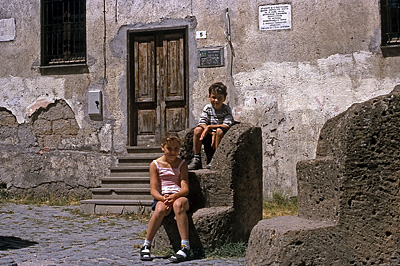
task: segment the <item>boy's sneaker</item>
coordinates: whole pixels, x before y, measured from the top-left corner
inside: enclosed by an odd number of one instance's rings
[[[149,261],[153,260],[153,257],[152,259],[150,251],[151,247],[146,245],[145,245],[141,248],[140,253],[140,260],[145,261]]]
[[[211,165],[212,167],[211,162],[207,164],[206,167],[207,169],[211,169]]]
[[[201,169],[202,167],[202,163],[200,158],[198,158],[194,157],[188,166],[189,171],[190,170],[194,170]]]
[[[169,260],[172,262],[177,263],[185,261],[189,259],[190,251],[186,248],[182,246],[181,248],[175,255],[171,256]]]

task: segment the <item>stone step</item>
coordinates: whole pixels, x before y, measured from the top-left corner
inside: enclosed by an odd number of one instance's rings
[[[137,154],[144,153],[161,153],[161,147],[159,146],[127,146],[127,150],[128,154],[133,153]]]
[[[122,172],[120,171],[110,172],[109,177],[117,178],[120,177],[149,177],[149,169],[147,169],[147,171],[129,172]]]
[[[101,187],[92,189],[92,199],[80,202],[85,212],[98,213],[118,213],[130,211],[137,212],[149,211],[153,199],[150,193],[150,185],[149,166],[151,161],[163,155],[160,146],[127,146],[127,154],[118,157],[118,162],[117,166],[111,167],[109,176],[101,178]]]
[[[150,162],[132,162],[126,161],[122,163],[118,163],[117,167],[139,167],[149,170]]]
[[[128,164],[121,166],[121,165],[113,167],[110,167],[110,172],[112,173],[129,172],[148,172],[149,170],[149,165],[142,165]]]
[[[152,161],[162,156],[164,154],[162,153],[146,153],[132,154],[134,153],[119,157],[118,158],[118,163],[120,164],[124,164],[129,163],[134,164],[138,163],[145,164],[148,166],[151,162]]]
[[[135,213],[141,213],[139,214],[148,213],[151,211],[151,206],[154,200],[114,200],[90,199],[81,201],[81,210],[86,213],[95,213],[99,214],[103,213],[110,214]]]
[[[121,176],[113,177],[110,176],[99,179],[101,180],[101,187],[104,188],[150,188],[150,180],[149,176],[140,176],[136,177],[132,176]]]
[[[89,204],[104,205],[134,205],[151,206],[153,202],[153,198],[152,200],[105,200],[95,199],[97,200],[91,199],[87,199],[89,200],[82,200],[81,203]]]
[[[101,199],[105,200],[110,199],[115,199],[124,200],[122,199],[131,200],[149,200],[153,199],[150,193],[150,188],[106,188],[100,187],[102,188],[97,188],[91,189],[92,195],[92,199]]]

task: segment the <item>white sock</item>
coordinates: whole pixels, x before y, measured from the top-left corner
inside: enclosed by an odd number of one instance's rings
[[[150,241],[146,239],[145,240],[143,245],[146,246],[144,245],[151,246],[151,241]]]
[[[181,246],[185,247],[186,249],[190,250],[190,245],[189,240],[181,240]]]

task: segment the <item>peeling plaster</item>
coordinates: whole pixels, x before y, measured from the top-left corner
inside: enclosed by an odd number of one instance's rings
[[[280,111],[289,112],[301,110],[309,110],[326,113],[327,116],[332,117],[345,110],[354,103],[365,101],[376,96],[388,93],[400,82],[400,78],[396,79],[386,78],[376,78],[370,74],[371,61],[375,55],[369,52],[361,52],[345,55],[333,55],[323,59],[317,60],[317,65],[310,62],[288,62],[282,63],[268,62],[255,71],[238,73],[234,76],[236,88],[241,88],[236,92],[241,111],[255,109],[263,105],[268,106],[273,102],[277,100]]]
[[[18,77],[10,77],[6,78],[0,78],[0,82],[1,86],[0,91],[0,106],[8,109],[16,116],[18,123],[22,124],[28,120],[28,116],[34,112],[38,108],[47,104],[52,103],[59,99],[63,99],[65,91],[64,84],[64,79],[45,77],[40,77],[33,79],[26,79]]]
[[[337,54],[318,60],[314,63],[308,62],[266,62],[259,68],[253,71],[237,73],[234,77],[235,83],[236,105],[233,109],[235,120],[248,122],[262,127],[264,140],[263,147],[264,156],[263,163],[264,196],[272,197],[272,191],[282,191],[290,195],[296,195],[296,165],[298,161],[315,157],[315,151],[320,129],[326,121],[344,111],[356,102],[362,102],[377,96],[386,94],[392,91],[396,84],[400,83],[400,77],[391,78],[386,76],[381,77],[371,74],[376,66],[377,56],[369,52],[360,52],[351,54]],[[268,143],[268,139],[276,139],[277,143]]]
[[[19,124],[27,122],[32,114],[40,108],[44,108],[58,100],[62,99],[65,100],[75,113],[77,122],[80,128],[82,128],[82,122],[84,118],[84,113],[81,107],[83,105],[74,97],[68,100],[65,99],[65,79],[61,78],[44,77],[40,77],[33,79],[27,79],[19,77],[9,77],[7,78],[0,78],[0,107],[3,107],[11,111],[16,118]]]

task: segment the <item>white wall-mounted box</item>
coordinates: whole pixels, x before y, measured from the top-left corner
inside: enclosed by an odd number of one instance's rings
[[[94,91],[89,91],[88,96],[88,114],[91,116],[101,116],[102,114],[102,92],[98,90]]]

